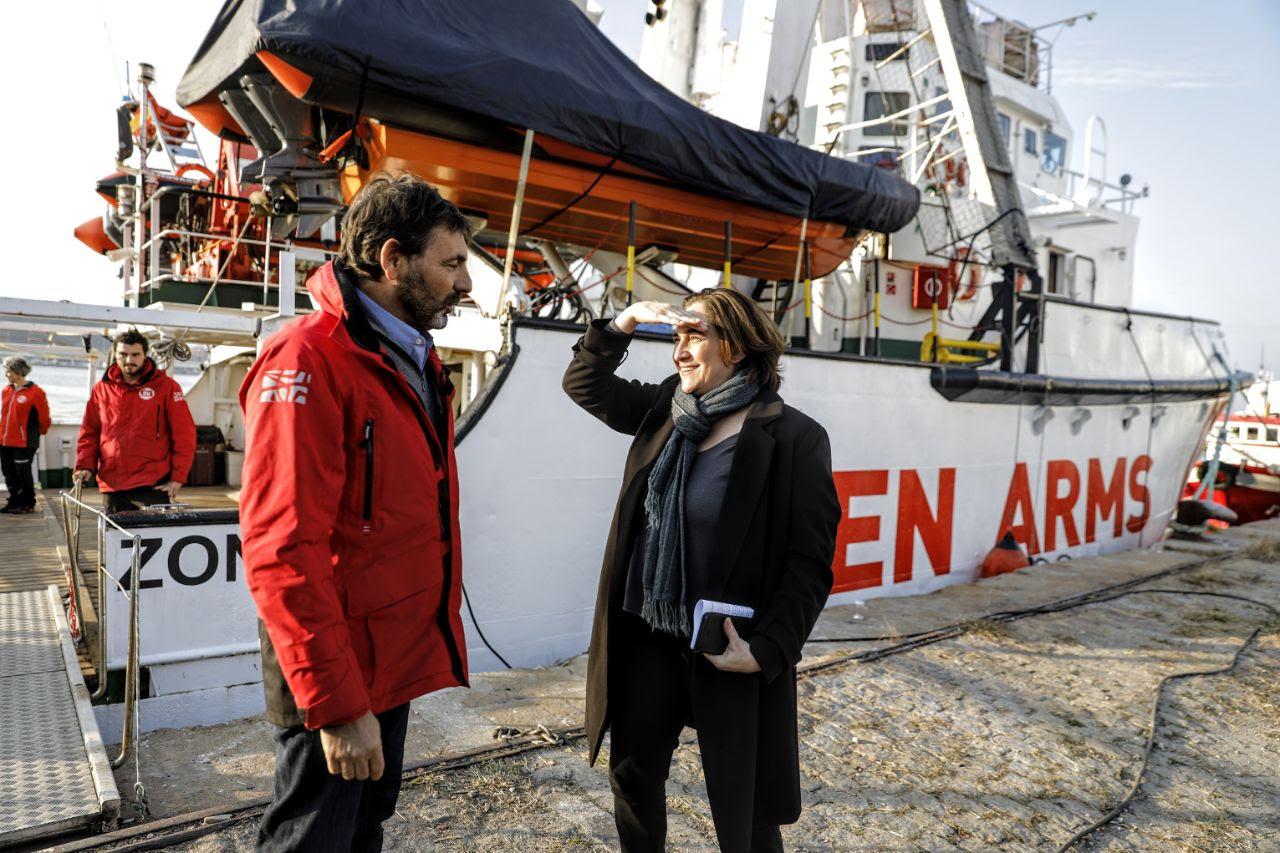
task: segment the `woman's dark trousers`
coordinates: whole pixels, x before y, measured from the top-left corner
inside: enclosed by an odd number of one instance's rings
[[[657,853],[664,850],[667,830],[665,785],[682,729],[691,723],[691,682],[695,653],[688,649],[689,641],[651,630],[638,616],[624,612],[614,615],[614,630],[624,633],[615,647],[620,650],[610,662],[610,731],[609,764],[616,823],[622,850],[628,853]],[[752,826],[751,853],[782,850],[781,833],[776,825]]]

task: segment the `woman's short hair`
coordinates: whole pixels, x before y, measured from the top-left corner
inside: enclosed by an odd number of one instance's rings
[[[9,356],[4,359],[3,364],[4,369],[25,377],[31,372],[31,366],[25,359],[19,356]]]
[[[410,257],[420,255],[426,248],[432,233],[438,226],[469,238],[472,226],[458,208],[442,196],[431,184],[412,174],[394,175],[380,171],[365,184],[351,202],[341,224],[340,258],[346,266],[364,276],[378,281],[383,275],[380,259],[381,246],[389,239],[397,239],[401,252]]]
[[[785,347],[784,337],[765,310],[754,300],[737,290],[725,288],[709,288],[690,295],[684,299],[684,308],[696,304],[702,307],[722,341],[722,354],[727,362],[738,356],[743,356],[740,367],[749,372],[749,378],[762,389],[776,391],[781,383],[779,360]]]

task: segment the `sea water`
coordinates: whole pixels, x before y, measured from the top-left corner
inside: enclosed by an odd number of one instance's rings
[[[49,402],[51,417],[55,423],[80,423],[89,395],[89,375],[87,366],[60,365],[56,366],[34,364],[28,378],[44,390]],[[184,370],[170,373],[186,393],[202,375],[194,371]],[[100,369],[94,373],[94,382],[101,378],[104,370]]]

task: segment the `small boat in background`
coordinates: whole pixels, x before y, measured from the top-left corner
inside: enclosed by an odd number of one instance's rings
[[[1241,524],[1280,516],[1280,382],[1264,374],[1244,392],[1246,405],[1243,410],[1220,416],[1206,439],[1205,457],[1192,470],[1183,496],[1190,497],[1198,493],[1212,468],[1214,457],[1219,457],[1210,498],[1235,512]]]

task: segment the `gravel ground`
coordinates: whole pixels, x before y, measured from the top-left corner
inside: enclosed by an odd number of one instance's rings
[[[802,679],[800,732],[805,810],[798,824],[783,829],[786,846],[795,850],[1053,850],[1116,803],[1132,783],[1143,752],[1149,711],[1159,679],[1174,672],[1221,668],[1259,625],[1267,626],[1230,674],[1177,681],[1167,687],[1149,770],[1132,805],[1085,844],[1090,850],[1276,851],[1280,840],[1280,622],[1255,605],[1235,600],[1162,594],[1134,596],[1014,622],[978,621],[962,636],[872,662],[843,664]],[[389,850],[613,849],[616,845],[607,775],[586,765],[584,740],[456,771],[423,776],[405,785],[397,816],[387,823]],[[827,611],[815,635],[841,636],[915,630],[966,620],[1000,609],[1038,604],[1197,560],[1200,555],[1163,550],[1053,564],[913,599],[882,599]],[[423,728],[410,738],[418,757],[470,744],[485,726],[571,723],[582,692],[580,659],[562,667],[492,678],[463,698],[414,703]],[[1234,530],[1217,544],[1237,548],[1237,554],[1145,585],[1250,596],[1280,607],[1280,523]],[[694,733],[687,731],[668,784],[671,848],[715,850]],[[236,737],[259,748],[230,791],[265,791],[270,758],[260,748],[267,733],[260,723],[240,725]],[[251,850],[256,819],[174,849],[208,852]],[[205,759],[223,781],[244,751],[228,747]],[[810,647],[814,663],[864,648],[868,643]],[[172,796],[186,786],[185,809],[203,806],[176,770]],[[156,732],[147,748],[180,752],[178,739],[160,745]],[[436,715],[450,708],[465,722],[442,725]]]

